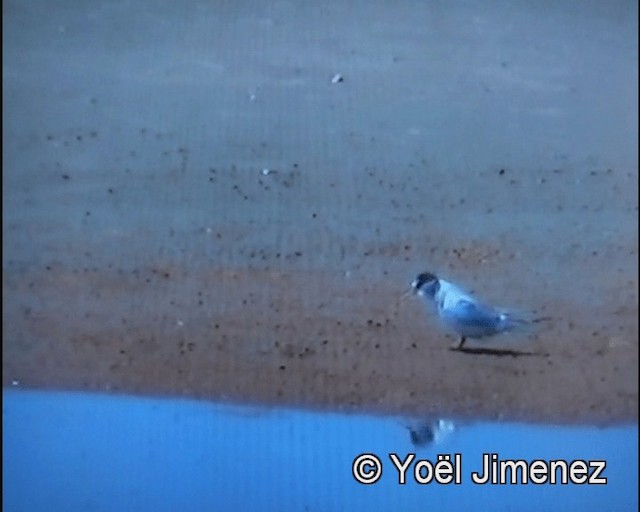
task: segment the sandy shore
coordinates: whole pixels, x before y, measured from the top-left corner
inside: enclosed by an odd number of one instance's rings
[[[215,10],[207,3],[138,5],[5,3],[4,10],[3,385],[171,395],[364,411],[566,422],[638,421],[637,6],[631,2],[566,4],[551,11],[500,3],[459,6],[328,2],[318,9],[281,1],[268,6],[240,1]],[[535,331],[497,339],[497,345],[549,355],[512,358],[450,352],[455,340],[444,334],[419,301],[397,301],[412,278],[420,271],[433,270],[468,287],[488,301],[554,318]]]

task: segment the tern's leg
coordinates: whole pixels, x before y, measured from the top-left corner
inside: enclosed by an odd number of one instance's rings
[[[462,336],[459,345],[458,344],[457,349],[461,349],[465,343],[466,341],[466,337]]]

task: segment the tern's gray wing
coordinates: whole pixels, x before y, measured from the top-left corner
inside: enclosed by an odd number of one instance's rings
[[[461,298],[453,307],[441,311],[442,318],[447,321],[455,324],[461,327],[476,329],[480,331],[487,331],[487,335],[491,331],[495,332],[499,330],[500,324],[500,313],[493,308]]]

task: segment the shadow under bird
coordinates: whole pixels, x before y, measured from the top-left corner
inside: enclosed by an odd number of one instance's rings
[[[527,320],[505,310],[483,304],[454,284],[438,277],[430,272],[425,272],[418,275],[411,284],[413,292],[420,296],[430,305],[435,305],[438,316],[447,328],[460,336],[460,341],[455,350],[461,349],[468,338],[479,339],[510,331],[530,324],[549,319],[543,318]]]

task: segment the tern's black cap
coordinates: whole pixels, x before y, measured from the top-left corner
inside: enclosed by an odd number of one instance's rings
[[[431,282],[437,281],[438,279],[436,275],[429,272],[420,273],[416,278],[413,283],[414,289],[418,290],[424,285]]]
[[[435,439],[435,434],[434,429],[431,424],[427,423],[413,427],[408,427],[409,429],[411,442],[414,446],[419,447],[425,446],[431,444]]]

